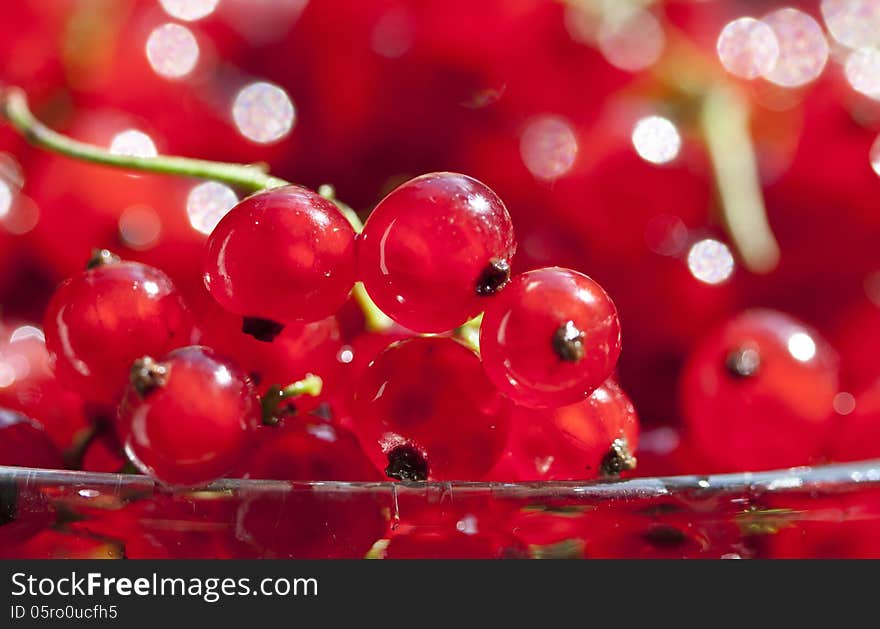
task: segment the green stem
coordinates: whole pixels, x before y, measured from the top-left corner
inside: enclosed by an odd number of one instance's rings
[[[309,373],[306,377],[287,386],[280,389],[280,397],[284,399],[303,395],[307,395],[315,398],[321,394],[323,386],[323,381],[319,376]]]
[[[0,88],[0,116],[5,117],[20,134],[35,146],[73,158],[114,167],[158,173],[179,175],[220,181],[247,191],[252,192],[288,185],[287,181],[270,175],[261,167],[253,165],[218,162],[173,156],[138,157],[112,154],[107,149],[79,141],[54,131],[37,120],[29,109],[25,93],[18,87]],[[352,296],[363,312],[366,328],[370,331],[383,331],[389,329],[393,323],[376,305],[367,294],[362,283],[358,282],[353,288]],[[358,234],[363,230],[363,223],[353,209],[335,198],[335,192],[332,186],[324,185],[319,188],[319,194],[334,202]]]
[[[468,321],[454,331],[454,335],[461,341],[479,354],[479,337],[483,314],[481,314],[476,317]]]
[[[319,376],[312,374],[307,374],[304,378],[285,387],[274,385],[268,389],[262,399],[262,413],[263,423],[267,425],[274,425],[278,423],[281,417],[279,411],[281,403],[285,400],[304,395],[315,397],[320,396],[323,386],[323,381]]]
[[[20,88],[11,87],[0,90],[0,112],[23,137],[35,146],[73,158],[114,167],[166,174],[173,174],[220,181],[250,192],[287,185],[288,181],[269,175],[263,168],[254,165],[227,163],[173,156],[142,157],[112,154],[107,149],[79,141],[54,131],[37,120],[29,109],[25,93]]]
[[[755,151],[751,138],[748,104],[739,92],[729,86],[715,86],[706,94],[701,113],[701,125],[714,171],[723,216],[732,240],[738,251],[746,268],[757,273],[768,273],[777,266],[780,255],[779,247],[769,224],[761,190]]]

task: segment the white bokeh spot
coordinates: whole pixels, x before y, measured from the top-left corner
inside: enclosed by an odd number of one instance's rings
[[[239,91],[235,98],[232,109],[233,120],[240,133],[249,140],[261,144],[267,144],[279,141],[290,133],[295,123],[296,112],[290,97],[281,87],[267,82],[255,82],[246,86]]]

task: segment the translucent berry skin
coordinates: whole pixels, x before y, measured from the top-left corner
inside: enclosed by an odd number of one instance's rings
[[[490,379],[504,393],[519,404],[535,408],[558,407],[575,403],[586,398],[589,394],[611,376],[621,351],[621,330],[615,305],[599,284],[585,275],[569,269],[550,267],[528,272],[513,278],[510,283],[487,307],[480,330],[480,347],[483,364]]]
[[[440,332],[452,329],[480,313],[486,306],[490,296],[506,281],[516,246],[511,219],[503,203],[493,191],[479,181],[460,174],[440,172],[423,175],[406,182],[386,196],[371,213],[360,236],[358,248],[359,273],[369,295],[387,315],[405,327],[418,332]]]
[[[39,423],[20,413],[6,409],[0,409],[0,465],[55,469],[64,469],[62,456],[60,452]]]
[[[383,478],[363,452],[355,435],[343,428],[316,417],[302,416],[286,419],[284,425],[263,427],[258,432],[259,445],[248,458],[248,462],[239,470],[243,478],[300,481],[379,481]]]
[[[585,480],[600,477],[613,477],[634,467],[639,431],[637,414],[630,400],[615,382],[608,381],[595,390],[586,401],[555,409],[531,409],[517,406],[512,418],[509,438],[504,455],[490,475],[491,479],[505,482],[526,481],[560,481]]]
[[[131,362],[144,355],[163,355],[172,349],[192,343],[194,331],[190,313],[172,282],[161,270],[139,263],[121,262],[99,266],[67,280],[56,290],[47,308],[44,324],[47,348],[53,357],[57,379],[89,401],[116,404],[125,387]]]
[[[399,448],[408,448],[422,457],[430,480],[478,480],[495,464],[501,453],[506,439],[512,405],[495,388],[484,374],[476,354],[453,339],[444,337],[419,337],[393,344],[381,353],[364,371],[356,393],[354,405],[354,429],[367,455],[380,470],[387,470]]]
[[[216,301],[227,310],[245,317],[258,318],[281,323],[318,321],[334,313],[346,299],[355,281],[355,232],[341,212],[332,202],[305,188],[290,185],[255,194],[241,201],[219,223],[207,241],[204,274],[205,285]]]
[[[205,347],[191,346],[172,351],[158,365],[166,370],[161,382],[145,391],[133,381],[129,386],[119,411],[119,431],[127,453],[141,471],[169,485],[195,485],[211,481],[229,472],[251,447],[254,433],[261,419],[260,405],[249,379],[237,366]]]
[[[701,458],[711,461],[715,469],[730,471],[767,469],[808,464],[815,461],[825,446],[837,422],[832,411],[833,400],[838,390],[838,368],[836,354],[816,332],[785,314],[768,310],[752,310],[739,314],[708,335],[694,350],[685,368],[681,383],[681,398],[687,439]]]

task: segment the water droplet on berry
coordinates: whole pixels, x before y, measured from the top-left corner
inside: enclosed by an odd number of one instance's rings
[[[84,498],[91,499],[99,496],[100,492],[96,490],[92,489],[83,489],[78,491],[78,495]]]
[[[829,31],[836,41],[850,48],[873,46],[880,44],[880,3],[875,0],[822,0],[820,7],[824,20]]]
[[[670,120],[659,116],[650,116],[639,120],[636,124],[632,133],[632,143],[640,157],[653,164],[666,164],[675,159],[680,153],[682,140],[677,128]]]
[[[159,0],[162,7],[169,16],[185,21],[196,21],[210,15],[217,7],[219,0]]]
[[[833,398],[833,407],[835,412],[841,415],[847,415],[851,413],[855,410],[856,404],[855,398],[851,393],[845,392],[840,392]]]
[[[689,251],[687,259],[688,268],[693,276],[702,282],[709,284],[719,284],[725,281],[732,275],[734,268],[734,259],[729,249],[725,244],[713,239],[705,239],[694,244]]]
[[[235,124],[241,134],[248,139],[256,143],[265,144],[276,142],[288,135],[295,124],[295,108],[288,94],[280,87],[267,82],[256,82],[246,86],[239,91],[235,98],[232,109],[232,113]]]
[[[769,14],[762,21],[773,30],[779,45],[779,56],[772,69],[763,75],[768,81],[783,87],[798,87],[813,81],[822,73],[829,56],[829,48],[827,40],[819,24],[808,14],[793,8],[783,8]]]
[[[209,181],[194,186],[188,195],[186,205],[187,216],[191,226],[197,231],[203,234],[209,235],[220,221],[238,201],[236,194],[231,188],[218,182]]]
[[[153,30],[148,37],[146,45],[146,52],[149,63],[155,72],[164,78],[173,79],[183,78],[192,72],[196,65],[200,54],[198,42],[192,32],[187,28],[181,25],[172,23],[166,23]]]
[[[538,179],[551,181],[559,178],[571,170],[578,152],[578,143],[574,131],[569,123],[559,116],[546,115],[535,119],[529,123],[521,137],[520,150],[523,161],[528,170]]]
[[[598,47],[609,63],[620,69],[635,72],[646,69],[655,63],[663,52],[665,41],[663,29],[656,17],[648,11],[628,8],[608,11],[603,17],[598,29]]]
[[[880,100],[880,50],[872,48],[861,48],[851,52],[847,57],[845,63],[845,74],[848,82],[855,90],[872,98]]]
[[[152,139],[146,134],[136,129],[128,129],[117,134],[112,138],[109,149],[112,154],[125,156],[142,157],[156,157],[158,153],[155,145]]]
[[[797,360],[801,362],[807,362],[815,356],[817,350],[815,342],[811,336],[805,332],[796,332],[789,337],[787,343],[787,347],[790,354]]]
[[[764,23],[751,17],[743,17],[730,22],[722,29],[717,42],[717,53],[722,64],[728,72],[745,79],[753,79],[771,72],[780,54],[779,43],[772,29]]]
[[[142,205],[136,205],[125,210],[120,217],[118,224],[120,238],[128,247],[138,250],[150,249],[158,242],[161,231],[161,219],[153,208]]]

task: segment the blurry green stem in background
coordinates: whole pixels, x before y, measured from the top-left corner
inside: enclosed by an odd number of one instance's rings
[[[285,180],[269,175],[264,168],[254,165],[226,163],[172,156],[145,157],[113,154],[101,147],[81,142],[56,132],[38,121],[29,110],[25,94],[20,88],[9,87],[0,90],[0,112],[22,136],[35,146],[80,160],[121,168],[167,174],[181,175],[220,181],[249,192],[254,192],[289,184]]]
[[[182,157],[161,155],[153,157],[143,157],[113,154],[104,148],[79,141],[54,131],[37,120],[29,109],[25,93],[18,87],[0,87],[0,113],[29,143],[46,150],[76,159],[119,168],[208,179],[222,182],[253,193],[290,184],[286,181],[268,174],[262,166],[218,162]],[[381,331],[389,328],[392,322],[375,304],[366,293],[362,283],[357,282],[351,294],[363,312],[367,329],[371,331]],[[336,200],[331,186],[322,186],[319,192],[337,205],[358,233],[362,230],[363,225],[356,213],[348,206]]]
[[[757,162],[749,125],[749,110],[745,99],[733,88],[720,85],[710,89],[703,100],[700,122],[711,160],[720,201],[722,214],[731,238],[746,268],[754,273],[767,273],[772,271],[779,263],[780,251],[768,221],[760,184]]]

